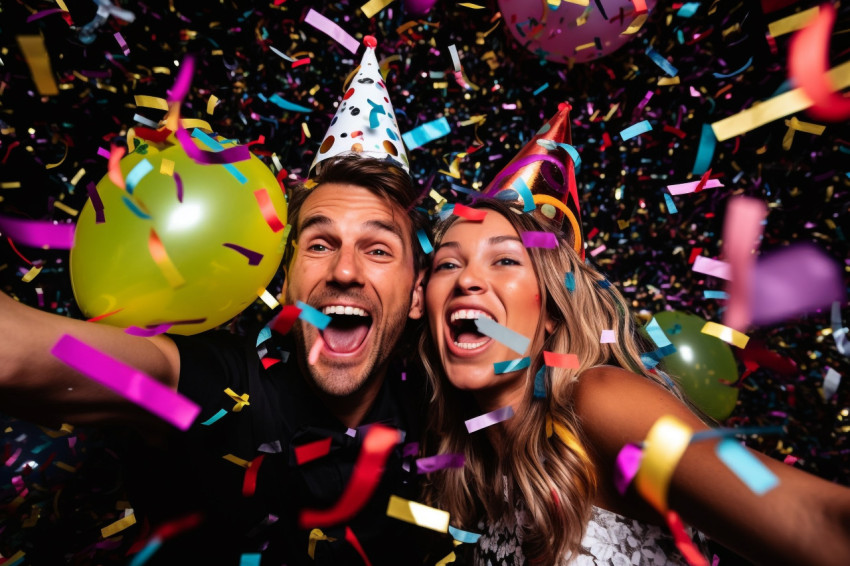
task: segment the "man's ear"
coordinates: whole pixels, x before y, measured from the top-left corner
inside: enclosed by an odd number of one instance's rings
[[[423,284],[424,276],[424,271],[419,274],[416,277],[412,293],[410,310],[409,311],[409,318],[414,319],[420,319],[424,314],[425,307],[424,306],[424,288]]]

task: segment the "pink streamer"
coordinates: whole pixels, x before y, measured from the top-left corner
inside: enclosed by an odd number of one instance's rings
[[[50,221],[26,220],[4,216],[0,216],[0,232],[17,242],[31,247],[55,249],[72,249],[74,241],[74,224],[55,224]]]
[[[706,274],[727,280],[731,280],[731,271],[730,266],[728,263],[703,256],[697,256],[694,262],[692,269],[694,272]]]
[[[759,248],[759,240],[763,232],[762,221],[767,216],[767,207],[761,200],[745,197],[730,199],[724,223],[723,236],[723,255],[730,264],[730,279],[726,286],[729,297],[723,319],[724,325],[745,333],[751,319],[750,308],[750,298],[752,294],[752,276],[756,256],[752,253]]]
[[[359,47],[360,43],[347,32],[335,23],[311,8],[304,20],[304,22],[323,32],[339,43],[352,53],[356,53]]]
[[[244,145],[239,145],[216,152],[203,150],[196,146],[189,133],[179,124],[175,134],[185,153],[195,162],[203,165],[224,164],[238,162],[248,160],[251,158],[249,147]]]
[[[189,91],[194,71],[194,57],[187,55],[180,66],[180,70],[173,86],[169,93],[168,102],[182,102]]]
[[[620,494],[624,496],[628,487],[631,483],[638,470],[643,454],[641,448],[634,444],[626,444],[618,454],[614,471],[613,478],[615,486]]]
[[[692,182],[679,184],[669,185],[667,187],[671,195],[677,195],[693,193],[699,185],[701,181],[696,181]],[[702,190],[706,189],[722,187],[725,186],[717,179],[710,179],[703,185]]]
[[[466,427],[469,433],[472,433],[511,418],[514,416],[514,411],[511,406],[507,406],[501,408],[465,421]]]
[[[558,241],[556,235],[550,232],[526,231],[521,234],[521,237],[524,247],[535,247],[553,249],[558,247]]]
[[[465,458],[463,454],[442,454],[429,457],[416,459],[417,472],[421,474],[434,472],[446,468],[462,468],[465,463]]]
[[[105,354],[68,334],[61,336],[50,352],[58,359],[73,369],[111,389],[125,398],[182,430],[188,429],[201,410],[198,405],[138,370]]]

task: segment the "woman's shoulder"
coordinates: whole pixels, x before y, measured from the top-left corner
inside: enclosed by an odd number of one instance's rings
[[[657,419],[665,415],[673,415],[696,429],[707,428],[702,422],[685,404],[659,383],[638,374],[613,366],[599,366],[586,370],[580,375],[574,390],[574,408],[585,432],[595,442],[605,439],[616,442],[617,450],[626,442],[640,443]]]

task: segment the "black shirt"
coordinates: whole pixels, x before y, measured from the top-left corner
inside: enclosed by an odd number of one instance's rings
[[[191,337],[173,336],[180,354],[179,392],[199,404],[202,412],[186,433],[175,431],[166,448],[134,452],[129,486],[138,488],[132,502],[139,517],[147,518],[153,528],[167,520],[200,511],[204,518],[200,526],[165,541],[148,564],[168,564],[189,559],[194,563],[239,564],[239,554],[262,551],[262,564],[363,564],[363,560],[346,538],[346,527],[350,528],[373,565],[421,564],[427,553],[432,564],[450,552],[449,538],[385,515],[390,494],[416,501],[418,493],[414,456],[403,457],[403,446],[418,440],[425,399],[422,377],[391,368],[363,425],[379,423],[399,429],[405,440],[394,447],[377,489],[364,507],[347,523],[321,529],[324,535],[336,541],[320,540],[315,545],[315,561],[307,555],[309,530],[297,528],[298,515],[303,508],[325,509],[333,506],[346,488],[360,451],[364,430],[350,431],[330,414],[299,373],[293,344],[277,336],[260,347],[268,361],[282,359],[266,369],[253,342],[224,332],[209,332]],[[298,466],[293,447],[328,438],[332,439],[329,454]],[[246,468],[224,458],[228,453],[248,463],[263,454],[257,473],[254,495],[243,496]],[[236,395],[248,394],[249,405],[234,413],[235,402],[225,391],[229,387]],[[222,409],[228,412],[210,425],[202,424]]]

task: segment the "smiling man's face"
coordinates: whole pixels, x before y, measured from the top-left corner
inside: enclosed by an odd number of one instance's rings
[[[289,266],[285,293],[288,304],[302,301],[332,317],[331,323],[321,331],[313,325],[299,321],[294,328],[302,353],[310,352],[320,336],[324,344],[308,370],[319,392],[334,397],[354,395],[368,383],[382,377],[389,359],[403,331],[408,317],[418,320],[423,314],[422,288],[414,267],[410,219],[399,207],[360,186],[326,182],[313,189],[299,210],[297,250]]]

